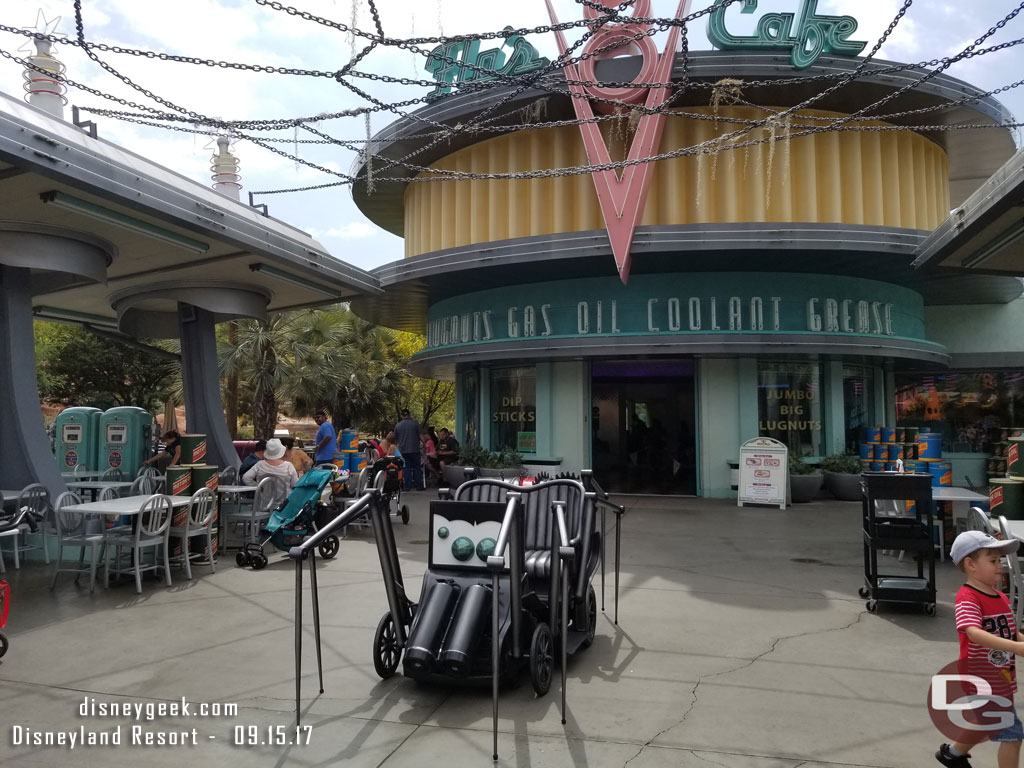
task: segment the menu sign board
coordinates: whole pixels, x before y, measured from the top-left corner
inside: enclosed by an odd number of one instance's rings
[[[785,510],[788,499],[788,449],[782,442],[766,437],[759,437],[745,442],[740,448],[738,506],[742,507],[745,503],[775,505]]]

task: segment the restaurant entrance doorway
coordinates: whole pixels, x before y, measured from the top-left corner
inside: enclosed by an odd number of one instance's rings
[[[693,360],[685,359],[672,361],[595,362],[592,366],[592,463],[597,479],[609,492],[696,495],[696,425]]]

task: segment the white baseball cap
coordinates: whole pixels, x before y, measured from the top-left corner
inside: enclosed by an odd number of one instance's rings
[[[1009,554],[1017,551],[1020,543],[1016,538],[1005,541],[998,540],[986,533],[979,531],[965,531],[957,536],[952,545],[949,556],[958,567],[964,558],[980,549],[996,549],[1001,554]]]

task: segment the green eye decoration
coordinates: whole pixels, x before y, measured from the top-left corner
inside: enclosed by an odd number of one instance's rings
[[[468,537],[460,536],[453,541],[451,549],[453,557],[458,560],[464,562],[469,560],[474,555],[474,544]]]
[[[447,539],[449,535],[449,529],[443,526],[438,529],[437,533],[440,539]]]
[[[483,538],[478,544],[476,548],[477,557],[481,560],[486,561],[487,557],[494,554],[495,550],[496,542],[493,538]]]

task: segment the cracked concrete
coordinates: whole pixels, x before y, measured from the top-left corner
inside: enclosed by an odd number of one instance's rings
[[[737,507],[721,500],[626,498],[619,627],[611,623],[611,573],[593,647],[569,663],[567,724],[561,725],[558,679],[547,697],[536,699],[527,679],[501,696],[499,764],[521,768],[579,765],[639,768],[802,768],[929,765],[940,739],[923,706],[930,675],[956,656],[951,603],[960,575],[949,563],[939,566],[939,617],[895,606],[871,616],[857,594],[862,575],[858,504],[819,501],[785,510]],[[0,664],[0,763],[7,767],[180,765],[371,766],[491,766],[490,690],[428,687],[397,676],[382,682],[372,670],[371,647],[374,629],[386,606],[374,545],[367,531],[343,540],[339,557],[320,567],[325,694],[318,695],[309,610],[303,660],[303,723],[312,726],[309,745],[246,744],[251,725],[259,742],[277,726],[292,727],[294,699],[292,632],[294,570],[279,554],[260,573],[236,569],[232,557],[221,558],[217,575],[199,568],[192,583],[176,572],[172,588],[148,580],[140,597],[128,586],[90,593],[66,576],[51,593],[49,569],[38,561],[7,573],[14,597],[8,628],[12,648]],[[203,738],[198,746],[65,748],[11,743],[15,724],[45,731],[131,727],[131,720],[81,717],[76,712],[85,695],[107,702],[158,703],[179,700],[238,703],[238,715],[220,718],[161,718],[140,724],[153,731],[195,727]],[[425,530],[429,494],[409,494],[413,523],[395,528],[408,590],[415,596],[426,561]],[[909,568],[886,558],[892,570]]]

